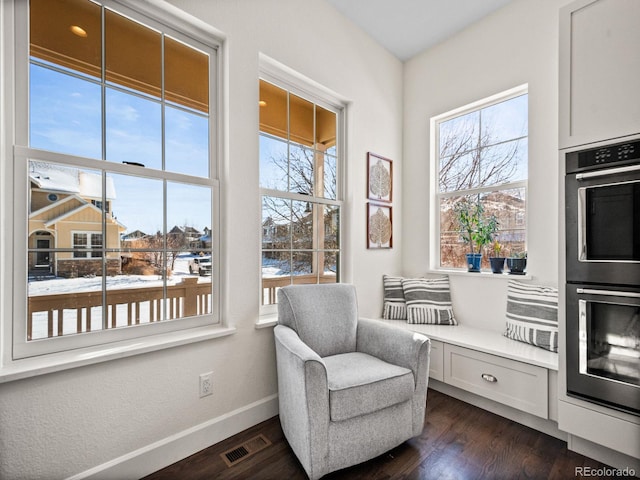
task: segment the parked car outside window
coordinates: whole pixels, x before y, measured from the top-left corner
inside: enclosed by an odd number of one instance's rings
[[[210,256],[203,256],[194,258],[189,261],[189,273],[192,274],[197,273],[201,276],[210,276],[212,272],[212,264]]]

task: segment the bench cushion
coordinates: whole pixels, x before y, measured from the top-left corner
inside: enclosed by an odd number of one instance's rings
[[[412,371],[406,368],[394,365],[367,354],[359,352],[353,352],[324,357],[323,360],[326,367],[329,390],[330,408],[330,417],[332,421],[339,421],[374,412],[382,409],[411,399],[415,389],[415,383]]]
[[[405,320],[407,319],[406,305],[402,283],[403,279],[402,277],[383,275],[383,287],[384,291],[383,304],[383,313],[382,315],[384,319]]]
[[[458,325],[454,315],[450,292],[449,281],[448,276],[434,278],[404,279],[402,282],[405,300],[407,307],[407,322],[413,324],[427,324]]]
[[[506,313],[506,330],[504,335],[511,339],[531,344],[553,352],[558,352],[558,292],[557,288],[522,283],[511,279],[508,285],[508,293]]]

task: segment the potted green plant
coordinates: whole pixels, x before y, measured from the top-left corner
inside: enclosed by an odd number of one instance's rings
[[[491,253],[489,258],[491,269],[494,274],[502,274],[504,269],[505,261],[505,257],[501,255],[503,246],[495,239],[491,248]]]
[[[509,269],[509,274],[516,275],[524,275],[526,270],[527,262],[527,251],[522,251],[513,253],[507,260],[507,265]]]
[[[461,239],[469,245],[470,251],[466,255],[468,272],[480,272],[480,268],[483,247],[491,243],[499,225],[495,215],[485,216],[484,212],[484,208],[480,202],[473,202],[466,200],[456,203],[455,210],[459,226],[459,231]]]

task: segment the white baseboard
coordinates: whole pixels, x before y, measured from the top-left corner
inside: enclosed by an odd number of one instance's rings
[[[567,434],[559,430],[556,422],[538,417],[511,407],[477,395],[447,384],[430,378],[429,381],[429,387],[435,390],[468,403],[495,414],[506,418],[549,435],[565,441],[567,440]]]
[[[119,480],[125,478],[135,479],[143,477],[174,463],[274,416],[278,414],[278,396],[275,394],[211,420],[170,436],[122,456],[72,476],[68,480],[83,480],[87,479],[96,480]]]

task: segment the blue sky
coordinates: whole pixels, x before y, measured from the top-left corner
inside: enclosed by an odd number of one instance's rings
[[[93,77],[80,78],[58,72],[33,64],[30,69],[30,147],[98,159],[102,159],[102,110],[101,85]],[[105,128],[106,160],[119,163],[125,161],[141,163],[148,168],[162,169],[162,114],[160,104],[150,99],[107,87],[105,97]],[[190,175],[208,176],[208,119],[203,116],[167,105],[165,109],[165,164],[167,170]],[[148,178],[110,174],[114,179],[116,195],[112,208],[119,221],[127,227],[127,231],[141,230],[147,233],[154,233],[162,227],[163,190],[161,181]],[[169,182],[167,186],[167,224],[169,229],[176,225],[189,225],[201,230],[205,227],[211,227],[211,193],[208,188]]]

